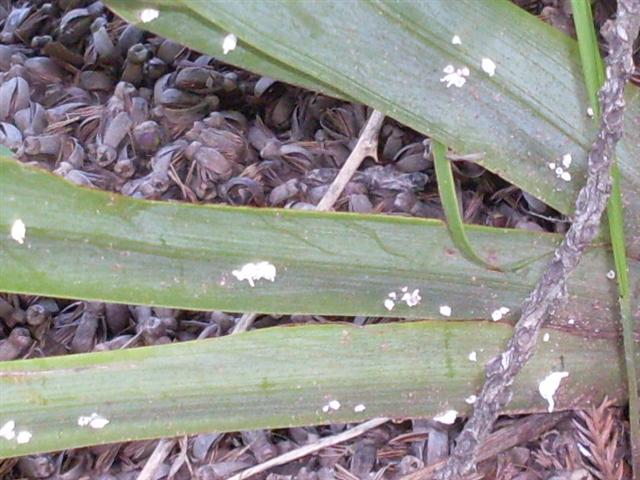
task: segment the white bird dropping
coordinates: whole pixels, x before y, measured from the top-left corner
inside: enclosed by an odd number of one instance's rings
[[[223,50],[223,54],[226,55],[235,49],[237,45],[237,38],[235,34],[229,33],[224,37],[222,45]]]
[[[554,396],[556,392],[559,387],[562,380],[563,379],[569,376],[569,372],[552,372],[539,383],[539,392],[542,397],[548,402],[548,411],[549,413],[553,412],[555,405]]]
[[[13,240],[22,245],[24,241],[26,234],[26,227],[24,223],[21,219],[18,219],[13,222],[11,229],[11,236]]]

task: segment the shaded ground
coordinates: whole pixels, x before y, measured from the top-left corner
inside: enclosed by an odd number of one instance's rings
[[[248,73],[139,30],[113,17],[99,2],[60,0],[50,3],[0,1],[0,102],[0,142],[12,148],[21,161],[35,164],[79,184],[149,199],[313,209],[348,156],[369,113],[365,107],[340,101]],[[0,294],[0,361],[141,346],[225,335],[236,329],[241,317],[220,312],[191,312]],[[223,478],[289,450],[349,428],[348,424],[269,431],[203,435],[173,440],[124,443],[0,461],[0,478],[122,479],[137,478],[154,449],[165,451],[153,478]],[[502,418],[495,429],[501,434],[483,448],[487,458],[479,470],[487,478],[622,478],[624,474],[624,411],[606,406],[589,412]],[[372,430],[353,440],[271,470],[268,479],[397,478],[445,459],[460,424],[447,427],[429,420],[401,419]],[[380,135],[379,163],[367,159],[336,205],[336,210],[442,218],[428,139],[387,118]],[[468,160],[454,163],[466,223],[564,233],[568,224],[552,209]],[[521,0],[523,7],[570,33],[572,25],[561,2]],[[291,323],[345,321],[362,325],[380,322],[380,318],[329,318],[317,316],[256,317],[251,329]],[[613,10],[609,2],[599,2],[596,12],[600,22]]]

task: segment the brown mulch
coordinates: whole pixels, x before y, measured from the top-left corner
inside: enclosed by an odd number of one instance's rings
[[[57,0],[52,2],[0,0],[0,142],[13,149],[20,161],[37,165],[78,184],[148,199],[251,206],[314,209],[354,146],[369,111],[366,107],[337,100],[249,73],[140,30],[114,17],[99,1]],[[197,312],[0,294],[0,361],[151,345],[227,335],[241,317],[221,312]],[[557,415],[526,415],[501,418],[484,450],[477,478],[526,479],[618,479],[626,476],[625,412],[605,401],[596,409]],[[400,419],[376,428],[355,440],[329,448],[256,477],[275,479],[321,479],[400,478],[424,466],[437,464],[447,456],[460,424],[449,427],[424,419]],[[366,159],[336,205],[336,210],[436,218],[443,218],[426,137],[387,118],[379,139],[379,163]],[[267,431],[200,435],[175,439],[154,479],[221,479],[294,448],[349,428],[348,424]],[[454,163],[466,223],[564,233],[568,223],[559,213],[470,161]],[[33,478],[74,480],[83,478],[136,479],[159,442],[155,440],[99,446],[0,461],[0,479]],[[517,0],[522,7],[571,34],[572,29],[564,0]],[[252,324],[254,329],[289,323],[347,321],[363,325],[382,321],[376,318],[329,318],[318,316],[261,316]],[[596,3],[596,20],[601,23],[612,11],[609,0]]]

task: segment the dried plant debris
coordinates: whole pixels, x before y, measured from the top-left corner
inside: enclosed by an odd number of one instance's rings
[[[586,469],[591,473],[593,477],[601,480],[610,479],[617,480],[625,477],[625,463],[623,458],[625,430],[620,409],[613,406],[613,402],[605,399],[600,406],[577,412],[573,420],[575,441],[579,452]]]
[[[19,160],[46,169],[74,183],[140,198],[235,205],[313,209],[324,195],[354,147],[370,112],[367,108],[303,90],[229,66],[220,59],[200,54],[113,17],[100,1],[80,0],[27,1],[0,0],[0,143],[14,151]],[[199,312],[0,294],[0,361],[136,347],[221,336],[232,332],[242,317],[221,312]],[[205,434],[163,443],[152,441],[122,443],[0,461],[0,479],[34,478],[123,480],[137,478],[148,464],[156,478],[223,479],[281,454],[347,429],[346,425],[228,434]],[[406,421],[382,425],[357,438],[270,470],[265,479],[400,478],[441,461],[460,427],[431,421]],[[428,138],[386,118],[378,138],[377,162],[368,157],[346,185],[334,210],[442,218]],[[465,223],[565,233],[567,220],[531,195],[510,185],[473,162],[482,154],[451,155]],[[523,444],[506,452],[491,447],[481,470],[499,478],[513,478],[512,473],[542,472],[536,440],[516,433],[531,431],[510,418],[510,438],[521,438]],[[597,479],[619,471],[622,455],[620,446],[610,458],[610,443],[598,443],[591,426],[609,424],[586,412],[576,439],[592,456],[591,460],[575,447],[576,465],[563,463],[558,468],[586,468]],[[257,315],[253,328],[294,323],[354,322],[359,325],[392,320],[360,317],[349,319],[306,315],[276,316]],[[524,7],[552,22],[564,22],[563,2],[552,0],[520,0]],[[277,272],[238,266],[239,281],[268,282]],[[102,428],[109,421],[98,412],[88,411],[77,419],[86,428]],[[395,301],[415,305],[421,298],[418,290],[398,285]],[[19,244],[29,237],[29,229],[17,222],[10,234]],[[21,428],[1,425],[3,435],[16,437]],[[484,59],[485,73],[490,76],[496,67],[491,59]],[[451,85],[464,84],[464,65],[459,76]],[[153,19],[154,11],[147,8],[141,21]],[[452,315],[448,306],[441,305],[442,316]],[[462,33],[451,41],[456,45],[465,41]],[[619,420],[612,428],[621,439]],[[355,411],[364,412],[367,405],[357,405]],[[234,39],[225,40],[230,51]]]

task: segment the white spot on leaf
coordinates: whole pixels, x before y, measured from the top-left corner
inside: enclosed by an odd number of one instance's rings
[[[223,40],[222,46],[223,50],[223,54],[226,55],[235,49],[237,45],[237,36],[231,33],[225,36]]]
[[[11,236],[13,240],[20,244],[23,244],[26,234],[26,227],[24,223],[21,219],[18,219],[13,222],[11,229]]]
[[[510,309],[506,307],[500,307],[492,312],[491,317],[493,321],[498,321],[502,319],[505,315],[509,313]]]
[[[458,35],[454,35],[452,38],[451,43],[454,45],[461,45],[462,43],[460,38]]]
[[[545,333],[543,336],[543,342],[549,342],[550,338],[550,334],[549,333]]]
[[[455,410],[449,410],[447,411],[442,413],[438,415],[434,416],[433,420],[437,421],[437,422],[449,425],[455,423],[457,416],[458,412]]]
[[[589,118],[593,118],[594,116],[594,110],[590,107],[588,107],[587,110],[587,115]]]
[[[151,8],[148,8],[141,10],[139,14],[139,17],[142,22],[143,23],[147,23],[152,21],[159,17],[159,11],[155,9]]]
[[[341,405],[339,401],[335,400],[331,400],[328,404],[329,408],[333,410],[337,410],[340,409]]]
[[[482,58],[481,63],[482,70],[486,73],[491,77],[495,75],[496,68],[496,64],[489,58],[486,57]]]
[[[363,404],[359,404],[354,407],[354,412],[359,413],[363,412],[366,410],[366,406]]]
[[[109,423],[108,419],[94,412],[89,416],[80,416],[77,422],[80,427],[88,426],[94,429],[101,429],[105,427]]]
[[[475,395],[469,395],[465,400],[466,403],[469,404],[474,404],[477,400],[477,396]]]
[[[446,87],[449,88],[453,85],[460,89],[466,82],[466,77],[469,76],[470,72],[466,66],[456,70],[452,65],[447,65],[443,70],[445,76],[440,79],[440,82],[446,82]]]
[[[239,281],[247,280],[251,287],[255,286],[255,281],[262,279],[268,280],[272,282],[275,281],[276,273],[276,267],[272,264],[265,261],[254,263],[247,263],[239,270],[233,270],[232,273]]]
[[[9,420],[1,427],[0,428],[0,437],[4,438],[7,440],[13,440],[15,437],[15,421],[11,420]]]
[[[409,292],[403,294],[401,300],[405,302],[410,308],[419,304],[422,298],[419,293],[419,289],[416,289],[412,291],[414,292],[409,293]]]
[[[446,317],[450,317],[452,313],[452,310],[450,306],[446,305],[441,305],[439,308],[439,313],[442,315]]]
[[[384,300],[384,305],[387,310],[390,311],[395,307],[395,303],[392,299],[388,298]]]
[[[474,351],[473,351],[469,353],[468,358],[469,360],[473,362],[477,362],[477,353]]]
[[[569,376],[569,372],[552,372],[543,380],[539,384],[539,392],[542,397],[548,402],[548,412],[553,412],[555,405],[554,398],[553,398],[563,379]]]
[[[28,443],[31,439],[32,438],[32,434],[28,431],[19,431],[16,436],[16,442],[19,444],[24,444]]]
[[[562,164],[565,168],[569,168],[571,166],[572,160],[572,155],[568,153],[568,154],[563,155],[562,160]]]

